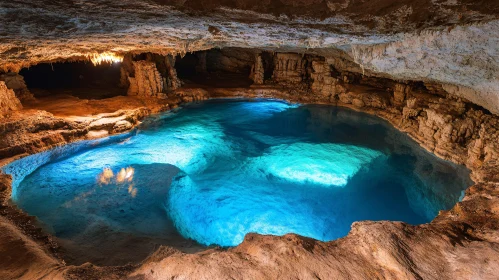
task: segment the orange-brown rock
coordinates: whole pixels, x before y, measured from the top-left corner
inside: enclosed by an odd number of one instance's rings
[[[1,81],[0,82],[0,117],[4,117],[8,113],[12,111],[18,110],[22,108],[21,102],[19,100],[15,95],[14,91],[10,89],[6,86],[5,82]]]
[[[144,61],[134,61],[133,64],[135,77],[128,77],[129,83],[128,95],[134,95],[150,97],[163,97],[163,79],[158,71],[154,62]]]
[[[300,84],[305,76],[307,71],[306,66],[306,62],[301,55],[297,54],[289,53],[277,53],[275,56],[275,69],[273,73],[273,79],[278,82],[282,83],[295,84]]]
[[[255,54],[255,62],[251,69],[250,78],[254,83],[256,85],[260,85],[264,84],[264,68],[262,59],[261,54],[257,54],[256,56]]]
[[[179,28],[188,25],[195,20],[180,12],[178,30],[155,25],[164,13],[174,18],[179,15],[159,8],[154,15],[133,10],[145,19],[152,19],[149,27],[157,32],[151,42],[137,42],[149,37],[148,32],[131,34],[115,40],[121,44],[119,50],[147,52],[139,56],[126,54],[122,66],[122,86],[129,88],[129,96],[119,96],[102,100],[86,100],[65,96],[53,96],[35,100],[23,99],[25,109],[9,104],[8,117],[0,120],[0,165],[23,156],[80,140],[98,138],[130,130],[149,114],[173,108],[182,102],[189,102],[212,97],[269,97],[304,103],[319,103],[344,106],[380,116],[415,139],[421,146],[440,157],[467,166],[476,184],[468,189],[464,198],[449,211],[443,211],[430,223],[418,226],[394,222],[355,222],[348,237],[329,242],[322,242],[291,234],[280,237],[249,234],[241,245],[228,249],[212,249],[194,254],[185,254],[164,246],[139,264],[116,267],[86,265],[66,267],[50,237],[34,223],[34,219],[8,203],[11,184],[8,176],[0,175],[0,188],[3,200],[0,221],[0,269],[0,278],[103,278],[162,279],[166,278],[255,279],[297,278],[354,279],[494,279],[499,273],[499,222],[499,143],[499,120],[495,95],[491,94],[498,85],[493,76],[498,64],[487,57],[497,54],[491,35],[496,34],[497,21],[491,20],[482,24],[411,34],[397,34],[386,37],[373,36],[345,37],[322,31],[312,23],[304,23],[304,19],[290,19],[287,28],[302,24],[311,28],[297,28],[284,35],[271,24],[257,27],[245,16],[240,16],[249,22],[214,23],[202,32]],[[194,70],[204,74],[210,68],[220,72],[241,72],[253,63],[251,76],[255,84],[249,88],[178,87],[182,84],[176,74],[172,52],[184,53],[189,50],[205,50],[213,46],[258,46],[261,39],[268,48],[253,59],[247,59],[255,50],[229,49],[197,53],[198,63]],[[9,59],[0,65],[7,69],[51,59],[68,58],[76,53],[87,54],[88,46],[100,50],[116,45],[94,34],[84,51],[69,45],[77,36],[64,43],[63,54],[52,54],[59,44],[40,45],[29,50],[32,54],[29,59],[19,50],[9,53],[16,40],[11,39],[0,55]],[[17,104],[12,95],[22,96],[23,87],[19,75],[10,73],[8,78],[14,91],[7,89],[4,99]],[[327,7],[335,12],[350,8],[348,1],[329,1]],[[395,12],[402,21],[408,20],[409,6]],[[476,51],[470,56],[463,48],[461,42],[465,39],[469,47]],[[280,18],[268,17],[268,21],[282,22]],[[114,13],[109,13],[109,18],[116,19]],[[271,53],[276,49],[287,53]],[[288,53],[294,49],[304,53]]]
[[[0,220],[3,237],[0,247],[7,252],[30,256],[32,265],[0,258],[0,262],[6,269],[0,272],[1,277],[39,277],[67,279],[86,279],[90,278],[111,279],[123,278],[150,279],[180,278],[199,279],[265,279],[288,278],[308,279],[312,278],[329,279],[456,279],[465,278],[492,279],[498,274],[499,251],[497,231],[499,227],[499,198],[497,168],[499,150],[496,141],[499,131],[498,117],[479,109],[463,105],[464,101],[452,97],[444,98],[428,93],[407,92],[404,109],[415,110],[413,115],[403,118],[404,110],[392,105],[389,92],[369,87],[351,84],[343,84],[345,90],[334,103],[378,115],[388,120],[396,127],[407,132],[424,146],[440,156],[459,163],[467,163],[477,184],[466,191],[465,198],[449,211],[442,211],[436,219],[428,224],[417,226],[396,222],[355,222],[348,236],[331,242],[323,242],[291,234],[280,237],[248,234],[241,245],[228,249],[212,249],[194,254],[188,254],[163,246],[140,264],[118,267],[100,267],[91,265],[65,266],[56,253],[47,252],[48,240],[41,237],[34,242],[31,230],[25,233],[16,229],[24,219],[7,221]],[[178,89],[175,94],[179,100],[191,101],[207,94],[220,97],[240,96],[275,97],[306,103],[330,103],[330,96],[298,92],[278,86],[256,86],[249,89]],[[85,132],[105,130],[111,133],[128,129],[128,125],[120,114],[112,113],[97,117],[90,117],[84,122],[58,120],[48,115],[44,118],[54,125],[74,127]],[[4,192],[9,192],[10,183],[5,175],[0,175],[0,179],[4,180]],[[25,152],[32,153],[43,149],[43,145]],[[25,147],[36,147],[31,142],[24,142]],[[122,103],[132,97],[124,97],[115,104]],[[53,138],[54,144],[67,142]],[[28,240],[23,243],[16,243],[18,239]],[[32,120],[31,126],[38,124]]]
[[[28,89],[25,82],[23,77],[20,75],[16,73],[7,73],[3,74],[0,74],[0,81],[3,81],[7,87],[15,92],[17,98],[22,101],[26,100],[30,100],[34,97],[33,96]]]

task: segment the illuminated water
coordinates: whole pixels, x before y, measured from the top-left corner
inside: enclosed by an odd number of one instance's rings
[[[261,100],[257,101],[213,101],[187,106],[177,112],[164,115],[146,121],[135,135],[93,147],[88,147],[60,159],[55,157],[19,182],[12,199],[22,208],[42,221],[46,228],[61,239],[89,249],[104,245],[88,239],[113,240],[113,236],[126,234],[170,245],[183,238],[192,239],[203,245],[235,246],[250,232],[279,235],[294,233],[326,241],[346,236],[353,221],[368,220],[394,220],[417,224],[428,222],[442,209],[447,209],[457,202],[463,189],[470,185],[467,171],[463,168],[439,159],[424,151],[406,136],[392,128],[380,119],[346,109],[323,106],[297,106],[277,101]]]

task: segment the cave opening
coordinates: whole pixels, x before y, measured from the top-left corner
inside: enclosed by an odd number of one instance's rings
[[[79,98],[90,99],[102,99],[126,94],[126,89],[120,87],[120,63],[113,64],[103,63],[99,65],[95,65],[90,62],[77,61],[79,62],[42,63],[28,68],[22,69],[19,74],[23,76],[27,86],[31,93],[36,97],[43,97],[62,94],[71,95]]]
[[[184,56],[177,56],[176,59],[175,67],[177,74],[180,79],[185,80],[193,78],[197,74],[202,72],[200,63],[201,52],[199,53],[189,53]]]
[[[177,56],[175,66],[179,78],[184,82],[186,86],[199,86],[225,88],[249,87],[253,82],[250,78],[251,69],[255,61],[255,57],[256,51],[250,49],[228,48],[222,49],[214,49],[186,54],[185,56]]]

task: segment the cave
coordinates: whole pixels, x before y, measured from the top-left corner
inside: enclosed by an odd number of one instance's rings
[[[499,190],[499,91],[498,4],[494,1],[340,1],[208,1],[75,1],[16,1],[4,4],[0,46],[0,279],[444,279],[495,279],[499,273]]]
[[[254,82],[250,79],[251,69],[254,63],[255,52],[251,50],[228,48],[226,49],[215,49],[193,53],[189,53],[184,56],[177,56],[175,66],[179,79],[188,84],[203,85],[203,86],[225,88],[249,87]]]
[[[106,63],[98,65],[94,65],[89,62],[77,62],[53,63],[44,63],[22,69],[19,73],[23,78],[28,88],[35,97],[41,97],[59,94],[67,94],[84,99],[102,99],[126,94],[126,90],[120,87],[120,66],[116,64]]]

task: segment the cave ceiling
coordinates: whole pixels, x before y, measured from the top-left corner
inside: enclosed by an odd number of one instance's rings
[[[499,91],[499,84],[496,74],[499,70],[498,29],[499,1],[441,0],[377,0],[373,1],[355,0],[273,0],[205,1],[183,0],[150,0],[146,1],[112,0],[89,1],[81,0],[23,1],[13,0],[0,2],[0,16],[3,22],[0,26],[0,71],[18,71],[24,67],[44,62],[87,59],[103,52],[116,54],[151,52],[162,54],[179,54],[206,49],[230,47],[255,48],[284,52],[288,51],[316,53],[326,56],[341,55],[357,63],[366,71],[400,80],[419,80],[437,82],[445,85],[449,91],[487,108],[494,112],[499,112],[499,101],[495,93]]]
[[[357,0],[265,0],[261,1],[249,0],[230,1],[154,0],[145,1],[113,0],[88,1],[82,0],[22,1],[14,0],[0,3],[0,13],[3,23],[0,27],[0,58],[3,63],[48,60],[82,55],[90,52],[143,50],[170,51],[187,51],[229,46],[280,49],[292,48],[303,49],[340,47],[352,44],[372,44],[397,40],[401,34],[419,32],[423,30],[449,28],[456,25],[465,25],[497,19],[499,12],[499,1],[448,0],[444,1],[432,0],[377,0],[373,1]]]

